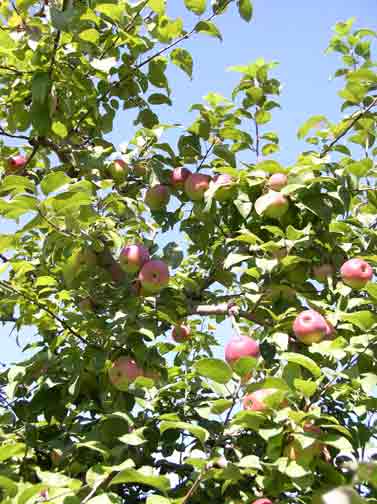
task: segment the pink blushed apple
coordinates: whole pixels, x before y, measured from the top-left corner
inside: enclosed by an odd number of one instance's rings
[[[233,198],[236,189],[235,182],[234,178],[228,174],[222,174],[214,176],[213,183],[216,188],[216,191],[214,195],[214,199],[218,201],[226,201]]]
[[[175,167],[171,175],[171,183],[173,187],[178,188],[183,188],[184,184],[187,179],[191,174],[190,170],[186,168],[182,167]]]
[[[204,197],[204,193],[208,190],[210,181],[211,180],[210,176],[204,174],[196,173],[192,173],[186,180],[184,186],[185,191],[188,197],[193,201],[201,201]]]
[[[164,185],[159,184],[150,188],[146,191],[144,201],[147,206],[153,211],[157,211],[162,210],[168,205],[170,197],[170,191],[168,187]]]
[[[225,360],[231,365],[236,362],[243,357],[252,357],[256,358],[259,357],[260,353],[259,343],[255,340],[247,336],[243,335],[234,335],[228,342],[225,347]]]
[[[301,312],[293,322],[293,331],[297,339],[303,343],[309,345],[313,343],[317,343],[321,341],[330,334],[330,327],[324,317],[319,313],[312,309]]]
[[[172,336],[173,340],[179,343],[180,343],[189,339],[190,339],[191,335],[191,331],[190,327],[184,325],[174,326],[172,333]]]
[[[268,187],[274,191],[279,191],[288,184],[288,176],[283,173],[276,173],[272,175],[271,175],[267,183]]]
[[[22,171],[27,162],[28,158],[26,156],[22,155],[21,154],[8,158],[8,167],[10,171],[15,172]]]
[[[141,270],[140,270],[138,278],[143,289],[147,292],[152,294],[160,292],[163,288],[167,286],[169,282],[169,269],[165,262],[158,260],[151,260],[144,264]]]
[[[278,219],[282,217],[287,211],[289,207],[289,202],[287,198],[279,192],[270,190],[268,193],[261,196],[256,200],[255,205],[255,209],[258,215],[264,215],[269,218]]]
[[[129,170],[128,166],[125,161],[121,159],[118,159],[111,162],[108,168],[109,173],[112,179],[118,184],[124,183],[126,179],[129,172]]]
[[[243,400],[243,405],[244,409],[252,411],[264,411],[268,409],[268,405],[264,402],[266,398],[278,392],[278,389],[272,388],[267,388],[265,389],[260,389],[246,395]]]
[[[272,504],[272,501],[270,499],[266,498],[260,498],[252,502],[252,504]]]
[[[109,371],[109,379],[113,386],[119,390],[124,391],[128,389],[129,384],[135,380],[140,376],[144,376],[144,372],[142,368],[140,368],[134,360],[129,357],[123,356],[114,361]]]
[[[372,279],[373,275],[373,269],[365,260],[357,258],[353,258],[345,262],[342,266],[340,270],[341,276],[344,283],[349,286],[356,290],[361,289]]]
[[[148,249],[142,245],[135,244],[133,245],[128,245],[122,249],[119,261],[121,266],[123,270],[129,273],[135,273],[139,271],[145,263],[149,261],[150,258]]]

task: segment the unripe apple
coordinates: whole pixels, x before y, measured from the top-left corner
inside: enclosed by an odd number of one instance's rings
[[[173,328],[172,335],[173,340],[179,343],[187,340],[190,339],[191,334],[191,330],[189,326],[181,325],[180,326],[176,326]]]
[[[322,315],[314,310],[309,309],[302,312],[297,316],[293,323],[293,331],[297,339],[305,344],[309,345],[313,343],[317,343],[324,339],[329,333],[329,325]]]
[[[109,371],[109,379],[113,386],[119,390],[124,391],[128,389],[129,384],[135,380],[140,376],[144,376],[144,372],[142,368],[140,368],[134,360],[129,357],[123,356],[114,361]]]
[[[288,184],[288,176],[283,173],[276,173],[272,175],[271,175],[267,183],[268,187],[273,190],[275,191],[279,191]]]
[[[244,409],[254,411],[264,411],[269,408],[264,401],[268,397],[278,392],[278,389],[274,388],[268,388],[264,389],[260,389],[246,395],[243,400],[243,405]]]
[[[213,182],[217,189],[214,195],[214,199],[218,201],[226,201],[233,198],[236,189],[235,182],[234,178],[227,174],[222,174],[214,176]]]
[[[17,156],[10,157],[8,160],[8,167],[10,171],[15,172],[22,171],[28,160],[27,156],[21,155],[15,155]]]
[[[183,188],[184,184],[187,179],[191,174],[190,170],[186,168],[182,167],[178,167],[173,169],[173,171],[171,175],[171,184],[176,188]]]
[[[136,177],[141,177],[141,178],[145,176],[147,172],[147,163],[142,161],[138,161],[133,167],[133,171]]]
[[[287,198],[285,196],[278,192],[270,190],[268,193],[261,196],[256,200],[255,205],[256,212],[260,215],[264,215],[270,218],[278,219],[284,215],[287,211],[289,207],[289,203]]]
[[[108,168],[109,173],[112,179],[118,184],[119,184],[123,183],[126,179],[129,172],[129,170],[128,166],[125,162],[125,161],[121,159],[117,159],[117,160],[111,162]]]
[[[169,202],[170,196],[170,191],[168,187],[164,185],[158,184],[148,189],[145,194],[144,202],[152,211],[156,211],[161,210],[167,206]]]
[[[135,244],[133,245],[128,245],[122,249],[119,261],[121,266],[123,270],[130,273],[134,273],[138,272],[141,268],[150,258],[148,249],[141,245]]]
[[[184,186],[185,191],[187,195],[191,200],[196,201],[201,201],[204,197],[204,193],[208,190],[210,181],[211,180],[210,176],[204,174],[196,173],[192,173],[186,180]]]
[[[156,293],[160,292],[163,288],[167,286],[169,282],[169,269],[166,263],[160,260],[152,260],[145,263],[140,271],[138,278],[140,282],[142,287],[146,292],[151,293]]]
[[[256,500],[251,504],[272,504],[272,501],[266,498],[261,498]]]
[[[340,270],[341,275],[343,282],[354,289],[361,289],[372,279],[373,275],[373,270],[371,266],[365,261],[356,257],[345,262],[342,266]]]
[[[231,365],[236,362],[243,357],[253,357],[255,358],[259,357],[260,353],[259,343],[255,340],[247,336],[243,335],[234,335],[227,344],[225,348],[225,360]]]
[[[324,263],[324,264],[316,266],[313,267],[313,275],[315,279],[316,280],[323,283],[328,279],[326,278],[333,276],[334,272],[334,269],[332,265],[327,263]]]

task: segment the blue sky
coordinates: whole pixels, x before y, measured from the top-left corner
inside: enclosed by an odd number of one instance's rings
[[[337,92],[341,85],[341,80],[330,80],[331,76],[340,65],[340,57],[335,55],[323,55],[331,34],[331,29],[337,21],[344,21],[354,15],[357,27],[377,28],[377,0],[363,0],[355,1],[339,0],[308,2],[293,0],[286,2],[279,0],[254,0],[254,20],[249,24],[241,21],[238,15],[231,10],[216,21],[224,37],[224,43],[203,35],[197,36],[182,45],[192,53],[194,60],[194,74],[191,82],[182,71],[171,67],[168,74],[172,90],[173,107],[160,107],[160,119],[164,122],[181,123],[188,125],[194,116],[188,112],[190,104],[198,102],[210,91],[216,91],[228,97],[239,78],[239,74],[225,71],[229,66],[249,63],[262,56],[267,61],[275,60],[280,63],[273,74],[284,84],[280,101],[282,109],[273,111],[274,121],[267,129],[276,131],[280,137],[281,151],[275,158],[288,166],[295,160],[302,145],[296,139],[297,128],[311,115],[322,114],[335,121],[341,117]],[[3,351],[0,361],[7,363],[20,359],[21,354],[15,342],[15,333],[9,335],[11,326],[0,327]],[[130,136],[132,118],[130,112],[122,112],[116,123],[116,128],[110,139],[117,145],[128,140]],[[193,26],[197,18],[188,14],[183,7],[183,0],[167,0],[169,16],[183,16],[186,29]],[[224,339],[231,329],[226,321],[219,330],[219,339]],[[12,228],[1,219],[1,232],[9,232]],[[27,330],[21,340],[23,344],[29,340],[32,332]]]

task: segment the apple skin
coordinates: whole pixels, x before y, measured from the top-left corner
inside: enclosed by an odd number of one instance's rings
[[[268,193],[263,195],[256,200],[255,205],[262,202],[267,201],[268,203],[265,207],[262,213],[267,217],[275,219],[279,219],[286,213],[289,207],[289,202],[287,198],[279,192],[275,191],[269,191]]]
[[[191,338],[191,330],[189,326],[181,325],[180,326],[176,326],[173,328],[172,335],[173,340],[179,343],[183,342]]]
[[[138,279],[140,282],[142,288],[148,293],[156,293],[160,292],[163,288],[167,286],[169,282],[169,269],[165,262],[158,260],[150,260],[144,264],[139,273]]]
[[[213,182],[217,189],[214,195],[214,199],[218,201],[226,201],[233,198],[236,189],[235,182],[234,178],[228,174],[222,174],[214,176]]]
[[[268,406],[264,403],[264,399],[269,396],[279,391],[278,389],[272,388],[267,388],[265,389],[260,389],[246,395],[243,400],[243,405],[244,409],[252,411],[264,411],[268,409]]]
[[[327,278],[333,276],[334,274],[334,268],[331,264],[325,263],[324,264],[316,266],[313,267],[313,275],[315,279],[316,280],[322,283],[326,282]]]
[[[22,155],[21,154],[8,158],[8,166],[9,170],[13,172],[22,171],[28,160],[27,156]]]
[[[170,191],[168,187],[164,185],[158,184],[148,189],[145,194],[144,202],[152,211],[156,211],[161,210],[167,206],[169,202],[170,196]]]
[[[270,499],[266,498],[261,498],[256,500],[251,504],[272,504],[272,501]]]
[[[225,359],[230,365],[234,364],[238,360],[243,357],[252,357],[256,358],[259,357],[260,353],[259,343],[255,340],[247,336],[243,335],[234,335],[228,342],[225,348]]]
[[[112,179],[118,184],[124,183],[126,179],[129,172],[129,169],[127,164],[122,159],[119,159],[112,161],[108,168],[109,173]]]
[[[349,286],[356,290],[361,289],[372,279],[373,275],[373,270],[371,266],[365,261],[356,257],[345,262],[342,266],[340,270],[341,276],[344,283]]]
[[[182,167],[175,167],[171,175],[171,183],[173,187],[178,188],[183,188],[186,180],[191,175],[191,171],[186,168]]]
[[[187,196],[193,201],[199,201],[204,199],[204,193],[208,190],[210,181],[211,179],[209,175],[202,174],[198,173],[192,173],[186,180],[184,185],[184,189]]]
[[[140,368],[134,360],[129,357],[124,356],[120,357],[113,362],[111,367],[108,372],[110,381],[115,388],[122,391],[126,391],[130,383],[140,376],[144,376],[144,372],[142,368]]]
[[[331,330],[325,318],[319,313],[312,309],[301,312],[293,322],[293,331],[297,339],[303,343],[308,345],[322,341],[325,337],[329,335]]]
[[[147,165],[145,162],[139,161],[133,167],[133,171],[135,176],[142,178],[147,174]]]
[[[121,268],[126,272],[131,273],[135,273],[139,271],[145,263],[149,261],[150,257],[148,249],[142,245],[135,244],[131,245],[128,245],[122,249],[119,260]]]
[[[288,176],[283,173],[273,173],[268,180],[267,184],[269,188],[275,191],[279,191],[288,184]]]

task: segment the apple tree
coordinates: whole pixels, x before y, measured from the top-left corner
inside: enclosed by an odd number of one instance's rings
[[[305,148],[290,167],[278,163],[279,138],[270,125],[279,102],[280,82],[274,77],[274,64],[261,60],[232,68],[241,78],[227,98],[212,92],[191,107],[197,118],[183,129],[164,121],[160,105],[173,105],[169,68],[174,64],[191,78],[196,66],[184,43],[188,39],[205,44],[208,36],[222,39],[216,19],[237,11],[240,23],[250,21],[254,12],[250,0],[183,0],[182,12],[198,17],[192,26],[169,15],[167,0],[13,0],[1,3],[0,58],[0,212],[3,229],[0,238],[0,319],[16,336],[25,329],[35,334],[23,361],[1,369],[0,491],[2,503],[107,504],[111,503],[182,504],[206,502],[247,503],[377,503],[377,470],[368,454],[376,436],[377,334],[377,288],[372,273],[377,264],[377,202],[376,189],[377,75],[371,53],[377,32],[353,27],[353,20],[338,23],[327,50],[340,54],[341,68],[337,71],[344,118],[338,123],[321,114],[307,119],[297,133]],[[111,139],[120,116],[133,122],[131,137],[118,148]],[[215,328],[227,318],[234,328],[221,348]]]

